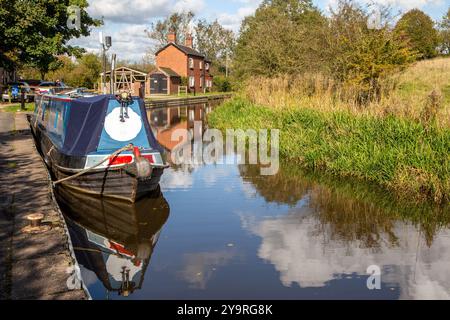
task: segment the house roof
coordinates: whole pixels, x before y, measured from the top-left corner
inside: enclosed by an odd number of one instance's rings
[[[180,77],[180,75],[176,73],[176,72],[169,68],[162,67],[158,68],[164,73],[169,76],[172,77]]]
[[[160,67],[150,72],[150,75],[158,73],[162,73],[167,76],[170,77],[181,77],[181,76],[171,69],[169,68],[164,67]]]
[[[188,47],[172,42],[169,43],[160,49],[154,54],[157,55],[161,52],[167,48],[172,45],[179,49],[181,51],[188,55],[196,56],[204,58],[205,56],[196,50],[192,48]]]

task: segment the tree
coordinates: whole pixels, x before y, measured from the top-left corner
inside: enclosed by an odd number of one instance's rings
[[[171,32],[175,33],[177,38],[177,42],[184,44],[185,37],[188,32],[189,34],[191,30],[191,24],[195,16],[193,12],[189,11],[189,12],[178,13],[174,13],[168,17],[164,19],[159,20],[151,24],[150,29],[146,31],[148,37],[156,42],[156,47],[154,51],[162,47],[168,43],[168,34]]]
[[[92,53],[88,53],[83,55],[74,62],[68,55],[58,56],[58,63],[60,67],[56,70],[49,72],[48,79],[53,81],[60,80],[72,87],[81,87],[94,88],[94,86],[97,82],[102,68],[101,58],[97,55]]]
[[[440,48],[442,53],[445,54],[450,55],[450,8],[449,8],[447,13],[443,18],[439,26],[440,28],[440,33],[441,43]]]
[[[241,78],[257,75],[266,76],[273,76],[279,74],[298,74],[318,69],[323,62],[322,52],[324,36],[322,36],[323,28],[326,24],[326,20],[310,0],[264,0],[254,15],[244,19],[235,51],[235,61],[236,75]]]
[[[72,86],[82,87],[93,88],[98,81],[99,76],[102,69],[101,58],[95,54],[89,53],[84,55],[78,60],[78,64],[73,72],[73,81]]]
[[[370,28],[370,15],[367,9],[349,0],[340,0],[336,10],[332,10],[327,37],[326,51],[328,72],[346,92],[345,88],[352,92],[352,98],[356,98],[358,103],[363,104],[380,97],[380,80],[392,73],[406,66],[416,58],[414,54],[409,48],[407,42],[397,39],[391,30],[390,23],[389,8],[379,8],[380,18],[378,28]]]
[[[0,30],[2,45],[0,53],[0,60],[4,62],[6,57],[16,65],[22,63],[38,68],[43,79],[48,71],[57,69],[60,65],[57,56],[63,54],[80,55],[85,49],[68,45],[69,39],[90,35],[90,27],[100,25],[101,21],[91,18],[86,11],[88,0],[66,0],[58,1],[36,0],[0,0]],[[68,9],[70,5],[80,8],[80,29],[67,27],[67,23],[69,16]]]
[[[233,53],[235,45],[235,36],[233,31],[225,29],[216,19],[214,22],[208,22],[205,20],[199,20],[195,26],[196,38],[196,49],[207,56],[207,58],[211,59],[214,70],[223,74],[225,71],[227,62],[231,57]]]
[[[438,32],[435,28],[435,24],[431,18],[419,9],[413,9],[403,15],[395,27],[395,34],[401,39],[408,40],[411,49],[417,51],[422,59],[428,59],[437,56],[437,48],[439,44],[439,37]]]

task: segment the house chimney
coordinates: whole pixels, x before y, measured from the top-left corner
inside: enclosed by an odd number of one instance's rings
[[[176,43],[177,39],[176,33],[172,31],[170,31],[168,35],[168,42],[171,43]]]
[[[186,35],[185,44],[186,47],[193,48],[193,38],[191,34],[190,33]]]

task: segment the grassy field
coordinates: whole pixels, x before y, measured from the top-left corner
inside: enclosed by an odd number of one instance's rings
[[[307,75],[299,77],[281,77],[273,79],[260,78],[251,80],[242,87],[241,93],[249,102],[278,109],[293,108],[309,108],[326,112],[341,111],[347,111],[359,115],[369,115],[383,117],[389,114],[419,121],[427,117],[430,110],[426,110],[430,103],[430,95],[434,90],[437,101],[436,110],[432,110],[435,114],[439,126],[450,127],[450,58],[436,58],[436,59],[418,62],[402,72],[381,81],[379,97],[376,101],[363,106],[357,103],[353,97],[355,93],[350,89],[346,91],[341,89],[336,90],[336,82],[319,74]]]
[[[25,110],[20,110],[20,104],[21,103],[17,104],[8,105],[4,107],[0,105],[0,110],[6,112],[10,112],[14,113],[20,111],[29,112],[34,111],[35,106],[34,102],[30,102],[32,103],[26,103],[25,106]]]
[[[280,154],[282,158],[293,162],[304,168],[323,171],[336,176],[356,178],[374,182],[395,192],[398,196],[419,202],[429,200],[439,204],[450,201],[450,130],[448,124],[448,87],[450,80],[445,74],[450,75],[450,60],[438,59],[417,64],[397,77],[397,84],[389,97],[383,97],[378,105],[373,104],[364,108],[348,105],[341,101],[315,106],[321,97],[316,95],[307,97],[285,93],[276,97],[274,92],[265,98],[272,102],[278,98],[278,104],[266,104],[262,98],[267,92],[252,91],[251,95],[246,94],[225,103],[222,108],[217,108],[208,118],[210,126],[220,129],[233,128],[251,129],[276,128],[281,129]],[[431,112],[427,102],[430,89],[438,91],[442,101]],[[324,104],[330,98],[324,93],[322,97]],[[388,101],[399,103],[389,109]],[[436,116],[423,116],[428,112]],[[407,113],[400,107],[409,108]],[[430,72],[430,65],[435,68]]]

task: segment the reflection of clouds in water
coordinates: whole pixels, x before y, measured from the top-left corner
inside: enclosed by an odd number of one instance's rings
[[[276,269],[280,274],[280,279],[284,286],[290,286],[294,283],[298,283],[302,287],[322,287],[329,281],[335,279],[340,275],[356,273],[360,275],[366,275],[366,268],[371,265],[378,265],[383,268],[382,277],[383,283],[398,284],[401,289],[401,298],[428,299],[450,299],[450,293],[450,231],[446,230],[437,234],[433,245],[429,249],[425,244],[422,236],[413,225],[405,223],[397,223],[393,230],[398,239],[399,247],[393,247],[386,234],[380,234],[381,240],[381,246],[376,248],[366,248],[362,242],[358,241],[347,242],[331,239],[329,229],[325,226],[321,226],[319,232],[319,223],[313,215],[290,214],[286,216],[276,218],[260,219],[248,215],[242,219],[244,228],[261,237],[262,241],[258,254],[260,258],[264,259],[273,264]]]
[[[191,287],[197,289],[206,289],[207,282],[209,281],[215,271],[216,268],[226,265],[235,255],[234,249],[226,250],[214,252],[205,252],[186,254],[184,257],[184,269],[179,274],[186,282],[190,283]]]
[[[257,191],[251,183],[243,182],[242,185],[242,190],[244,195],[246,199],[253,199],[257,197],[258,193]]]
[[[163,189],[190,188],[193,184],[193,178],[191,173],[186,169],[180,169],[176,170],[172,169],[167,169],[164,173],[161,178],[161,185]]]
[[[232,174],[231,173],[229,169],[223,165],[211,165],[209,166],[204,168],[202,172],[202,179],[204,182],[206,187],[211,187],[215,185],[216,185],[218,180],[223,178],[228,177]]]

